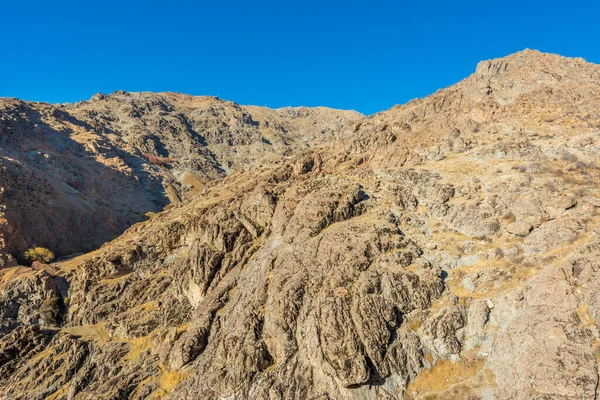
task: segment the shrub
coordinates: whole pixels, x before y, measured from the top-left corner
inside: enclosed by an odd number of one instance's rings
[[[558,190],[554,183],[550,181],[546,181],[544,184],[544,188],[545,187],[550,191],[555,193],[559,191]]]
[[[498,259],[504,258],[505,256],[504,251],[500,248],[495,248],[494,253],[495,257]]]
[[[576,162],[578,161],[578,157],[577,156],[566,151],[562,153],[561,157],[563,161],[572,162]]]
[[[54,253],[46,248],[40,247],[36,247],[28,250],[24,253],[24,258],[32,262],[36,261],[45,263],[49,263],[53,261],[55,257]]]
[[[502,216],[503,219],[509,223],[512,223],[516,221],[516,217],[512,211],[510,211],[508,212]]]

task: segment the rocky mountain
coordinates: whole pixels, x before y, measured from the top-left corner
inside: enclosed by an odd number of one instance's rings
[[[220,153],[223,143],[206,143],[223,172],[196,161],[197,151],[168,171],[174,182],[184,182],[177,172],[194,165],[206,174],[200,190],[176,191],[183,200],[133,227],[96,251],[49,265],[16,266],[0,270],[0,310],[3,316],[0,343],[0,398],[13,399],[467,399],[596,399],[599,393],[600,302],[597,294],[600,281],[600,194],[597,161],[600,149],[600,65],[528,50],[499,59],[481,62],[473,75],[453,86],[370,117],[355,119],[326,109],[327,127],[306,132],[315,123],[295,120],[311,110],[280,111],[246,108],[261,128],[281,120],[290,127],[269,138],[269,155],[253,160],[254,151],[242,143]],[[147,135],[123,124],[113,111],[103,111],[103,137],[128,142],[141,152],[167,157],[160,149],[137,138]],[[57,108],[93,128],[88,108],[124,102],[122,93],[87,103]],[[170,99],[169,104],[205,101],[179,95],[143,95],[135,98]],[[152,125],[137,111],[130,118],[145,127]],[[244,129],[231,136],[244,143]],[[182,148],[173,144],[168,154]]]
[[[90,101],[58,106],[0,98],[0,234],[3,238],[6,253],[18,255],[33,245],[48,247],[60,255],[92,250],[102,243],[118,235],[134,223],[143,219],[146,212],[155,212],[201,190],[208,181],[221,178],[230,172],[242,170],[270,156],[279,158],[319,144],[345,123],[354,121],[361,117],[359,113],[334,110],[321,107],[272,110],[258,107],[244,107],[212,97],[196,97],[172,93],[133,93],[117,92],[110,95],[97,94]]]

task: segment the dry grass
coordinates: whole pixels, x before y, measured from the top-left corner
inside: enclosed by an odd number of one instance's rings
[[[164,390],[165,392],[170,394],[175,387],[184,379],[186,375],[181,373],[177,371],[164,371],[159,380],[160,388]]]
[[[523,283],[539,273],[543,268],[539,265],[530,264],[526,266],[515,262],[502,259],[479,261],[475,265],[458,268],[452,271],[447,281],[450,290],[459,298],[484,298],[493,297],[501,293],[514,289],[523,285]],[[486,270],[492,271],[496,269],[499,273],[495,279],[479,284],[473,293],[462,285],[462,280],[468,275],[473,276],[477,273]]]
[[[176,337],[179,337],[187,331],[189,327],[189,323],[186,323],[178,327],[177,328],[176,333]]]
[[[71,334],[82,339],[86,341],[97,341],[101,343],[106,343],[108,339],[108,333],[105,327],[105,322],[100,323],[91,325],[86,325],[64,328],[63,327],[63,332]]]
[[[576,311],[581,321],[584,325],[585,326],[595,326],[596,324],[595,320],[594,319],[590,313],[590,311],[587,305],[583,303],[582,302]]]
[[[0,288],[4,287],[8,283],[15,280],[28,279],[32,278],[36,272],[30,268],[18,266],[14,267],[4,269],[0,269]]]
[[[55,262],[54,265],[56,265],[62,270],[66,272],[72,271],[78,267],[84,262],[92,258],[100,253],[102,251],[99,249],[94,251],[84,254],[62,261]]]
[[[63,398],[63,395],[66,394],[66,387],[62,387],[56,391],[52,394],[50,396],[46,397],[46,400],[58,400],[59,398]]]
[[[182,179],[182,183],[184,187],[191,187],[192,193],[196,193],[200,191],[205,187],[205,183],[199,178],[195,175],[187,172],[185,172]]]
[[[434,398],[440,394],[449,392],[454,388],[469,381],[482,371],[483,367],[483,361],[479,359],[470,360],[465,358],[454,364],[449,360],[444,359],[439,361],[432,367],[421,372],[414,381],[409,384],[407,391],[410,398]]]
[[[178,371],[169,371],[160,363],[161,373],[159,376],[154,378],[156,383],[159,388],[153,392],[149,398],[152,399],[161,399],[165,397],[170,395],[177,385],[183,381],[189,374],[189,371],[182,372]]]
[[[152,343],[153,341],[151,335],[141,337],[127,340],[126,341],[130,346],[130,350],[128,354],[124,357],[124,361],[137,361],[142,353],[146,352],[148,350],[152,347]]]

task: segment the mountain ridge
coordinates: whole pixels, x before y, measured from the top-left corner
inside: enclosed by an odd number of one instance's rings
[[[152,94],[131,94],[120,92],[113,95],[97,95],[93,101],[59,108],[43,103],[29,103],[16,100],[1,100],[0,119],[2,138],[2,154],[5,164],[4,201],[13,201],[8,206],[10,224],[18,230],[5,232],[9,253],[17,254],[34,245],[49,247],[62,255],[81,251],[84,244],[102,243],[142,218],[144,213],[158,211],[169,203],[178,202],[188,193],[200,189],[206,182],[247,166],[270,154],[285,154],[318,141],[346,118],[357,119],[361,114],[327,109],[298,109],[298,115],[255,108],[248,110],[233,103],[207,97],[195,99],[197,105],[191,107],[175,98]],[[42,204],[48,201],[68,205],[65,210],[77,219],[64,226],[62,214],[52,215],[52,206]],[[18,207],[15,202],[38,196],[36,208]],[[88,229],[87,218],[100,218],[93,224],[98,230]],[[46,192],[41,198],[35,186],[44,186]],[[90,202],[99,206],[92,210],[87,206]],[[56,235],[50,225],[57,227],[61,233]]]
[[[212,179],[164,211],[134,225],[96,251],[46,266],[4,268],[0,280],[0,308],[4,315],[0,337],[0,372],[0,395],[9,398],[83,399],[92,397],[113,398],[332,399],[597,398],[599,369],[596,351],[600,342],[600,305],[597,300],[600,206],[598,156],[600,149],[599,66],[525,50],[521,54],[480,63],[475,74],[425,98],[365,118],[337,122],[321,143],[313,130],[314,145],[272,155],[228,175]],[[268,121],[269,113],[251,120]],[[134,101],[133,112],[146,103]]]

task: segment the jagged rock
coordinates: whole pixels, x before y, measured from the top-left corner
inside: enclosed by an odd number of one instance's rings
[[[588,203],[595,207],[600,207],[600,198],[592,196],[586,196],[582,198],[583,201]]]
[[[459,353],[461,349],[460,333],[457,337],[457,331],[465,326],[465,318],[464,316],[465,310],[460,307],[455,306],[451,306],[441,310],[436,314],[426,321],[420,332],[423,342],[433,354],[440,358],[446,358]]]
[[[9,275],[9,280],[0,285],[0,315],[4,321],[10,320],[19,324],[48,326],[55,327],[60,325],[64,317],[65,309],[64,298],[66,294],[68,285],[63,277],[52,277],[44,271],[35,272],[34,270],[24,267],[14,267],[10,269],[0,270],[3,280]],[[0,330],[0,335],[7,333]]]
[[[550,199],[545,206],[545,210],[547,214],[549,219],[553,219],[557,218],[561,215],[567,210],[573,207],[577,204],[576,200],[570,196],[559,196]]]
[[[594,353],[590,346],[593,338],[577,314],[578,301],[571,284],[568,271],[554,267],[549,267],[529,283],[523,304],[516,309],[510,323],[496,337],[489,361],[496,372],[496,381],[501,387],[499,395],[505,398],[523,399],[530,398],[595,398],[598,381],[597,367]]]
[[[569,218],[560,218],[544,223],[525,238],[526,247],[526,251],[530,253],[537,253],[549,251],[561,245],[569,242],[575,240],[581,227],[577,221]]]
[[[530,223],[524,221],[521,221],[517,222],[511,223],[506,226],[506,231],[512,234],[519,236],[526,236],[532,231],[533,227]]]

